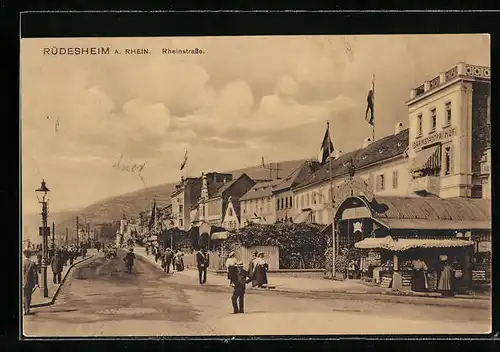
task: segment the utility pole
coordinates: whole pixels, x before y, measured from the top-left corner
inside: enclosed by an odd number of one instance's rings
[[[76,244],[78,247],[79,243],[79,218],[77,215],[76,220]]]

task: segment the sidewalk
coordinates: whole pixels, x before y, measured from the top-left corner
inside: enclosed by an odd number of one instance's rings
[[[320,293],[324,294],[329,293],[360,294],[377,294],[388,299],[391,297],[404,299],[404,297],[424,298],[436,298],[433,302],[440,305],[445,303],[455,305],[455,304],[462,305],[466,300],[470,302],[480,300],[484,302],[492,297],[488,295],[457,295],[452,298],[442,298],[439,293],[425,293],[401,291],[394,291],[389,288],[382,288],[374,284],[354,280],[336,281],[328,279],[311,279],[305,278],[275,277],[271,274],[268,274],[269,285],[275,287],[268,289],[259,289],[255,288],[255,290],[265,290],[283,292],[308,293]],[[207,274],[207,284],[228,287],[229,283],[225,275],[219,275],[209,271]],[[155,262],[153,255],[147,256],[144,247],[135,247],[134,252],[145,259],[152,264],[161,268],[161,261]],[[198,279],[198,271],[194,268],[189,268],[180,272],[175,272],[175,275],[182,275],[192,278],[196,283]],[[452,303],[453,300],[457,302]]]
[[[33,308],[41,307],[53,304],[60,290],[66,279],[67,275],[74,266],[93,257],[97,253],[97,249],[89,249],[85,258],[80,257],[72,263],[74,265],[70,265],[68,260],[67,266],[63,267],[62,277],[61,284],[53,284],[53,274],[50,265],[47,268],[47,275],[48,297],[43,297],[43,287],[38,288],[33,292],[31,306]],[[39,273],[39,283],[41,287],[43,279],[43,273]]]
[[[268,274],[269,285],[276,287],[268,290],[291,292],[324,292],[355,293],[380,293],[389,291],[391,290],[373,286],[368,286],[355,280],[337,281],[322,279],[291,278],[287,277],[274,277]],[[223,286],[229,286],[229,283],[225,275],[218,275],[212,272],[208,272],[207,280],[211,284]],[[153,255],[147,256],[144,248],[140,247],[134,247],[134,253],[141,256],[157,267],[161,268],[161,262],[156,263]],[[193,268],[188,268],[181,272],[175,272],[176,274],[192,277],[195,281],[198,277],[198,272]]]

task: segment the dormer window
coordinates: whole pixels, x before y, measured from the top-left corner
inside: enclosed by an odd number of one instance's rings
[[[365,155],[361,158],[364,160],[368,157]]]
[[[382,149],[383,148],[379,149],[379,154],[381,154],[385,151]]]
[[[402,143],[401,145],[401,142],[398,142],[397,145],[397,147],[401,147]]]

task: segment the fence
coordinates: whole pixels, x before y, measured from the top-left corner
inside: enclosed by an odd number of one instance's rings
[[[252,257],[252,253],[256,251],[264,253],[264,257],[269,266],[269,270],[279,270],[279,248],[276,246],[258,246],[249,248],[241,247],[235,251],[235,256],[238,261],[242,261],[247,268]],[[225,270],[225,261],[226,261],[228,252],[220,253],[216,251],[209,251],[209,268],[213,270]],[[196,267],[196,251],[191,254],[184,254],[184,263],[186,267]]]

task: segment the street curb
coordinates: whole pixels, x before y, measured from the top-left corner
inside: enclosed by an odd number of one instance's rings
[[[68,269],[61,281],[61,283],[57,289],[52,298],[49,302],[37,304],[35,305],[31,305],[30,308],[36,308],[49,306],[54,304],[57,297],[62,287],[65,282],[68,275],[71,271],[73,267],[85,261],[94,257],[96,255],[91,255],[78,261],[73,263]]]

